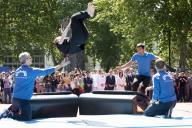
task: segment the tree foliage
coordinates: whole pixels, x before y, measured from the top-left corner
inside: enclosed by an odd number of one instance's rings
[[[169,45],[169,37],[171,40],[171,58],[172,66],[179,67],[183,70],[188,67],[191,68],[192,56],[191,49],[192,51],[192,0],[94,0],[96,7],[96,16],[90,21],[88,21],[88,26],[90,37],[86,50],[86,54],[101,62],[102,67],[107,70],[111,67],[115,67],[119,64],[127,62],[135,51],[136,44],[144,41],[147,46],[147,51],[154,53],[168,61],[169,55],[168,47]],[[10,0],[0,0],[0,44],[1,56],[8,54],[18,55],[22,51],[27,51],[31,52],[35,49],[41,50],[44,53],[48,53],[52,54],[56,64],[62,58],[60,53],[54,47],[52,43],[53,39],[59,35],[59,30],[62,19],[69,17],[74,13],[78,11],[86,8],[87,2],[90,0],[20,0],[16,1]]]
[[[48,53],[52,54],[54,59],[55,63],[62,58],[60,53],[54,47],[53,43],[54,38],[60,34],[59,29],[63,18],[70,17],[74,13],[79,10],[86,7],[85,0],[14,0],[16,1],[10,0],[0,0],[0,26],[1,34],[0,32],[1,54],[3,60],[3,56],[7,54],[12,54],[17,56],[21,51],[27,51],[33,54],[34,51],[42,51],[42,53]]]
[[[179,67],[183,70],[191,63],[191,52],[189,52],[191,49],[191,41],[192,21],[192,0],[129,0],[107,0],[109,1],[101,0],[96,1],[97,9],[97,15],[93,21],[99,24],[104,24],[108,25],[109,32],[114,33],[109,35],[105,33],[102,37],[107,38],[113,38],[112,43],[108,43],[108,47],[116,45],[118,46],[116,53],[112,55],[120,55],[119,56],[119,63],[125,62],[129,60],[135,50],[135,45],[140,42],[145,42],[147,46],[147,51],[153,52],[168,61],[169,53],[168,49],[169,45],[168,39],[171,38],[171,56],[172,66]],[[109,61],[110,66],[113,66],[114,61],[105,59],[108,55],[104,53],[109,49],[104,48],[100,50],[100,54],[96,54],[96,56],[100,56],[101,52],[106,56],[104,57],[97,57],[103,61]],[[90,49],[97,49],[97,45],[101,45],[96,40],[95,43]],[[95,31],[92,35],[99,35],[100,31]],[[104,38],[99,40],[104,41]],[[95,50],[92,55],[95,55]],[[92,24],[91,28],[94,26]],[[112,53],[112,51],[107,51],[110,52]],[[157,47],[157,49],[154,48]]]

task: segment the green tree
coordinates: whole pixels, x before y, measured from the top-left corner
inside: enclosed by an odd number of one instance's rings
[[[63,58],[62,56],[52,43],[55,37],[60,35],[59,29],[63,18],[69,18],[74,13],[85,8],[87,4],[85,0],[21,0],[17,1],[9,0],[0,0],[0,31],[1,29],[0,38],[0,46],[1,54],[0,59],[3,60],[5,55],[9,55],[18,56],[19,53],[23,51],[29,51],[32,55],[35,50],[40,51],[45,54],[51,54],[53,57],[54,63],[60,62]]]
[[[155,53],[163,58],[168,61],[168,40],[170,36],[172,44],[171,47],[172,52],[171,53],[173,66],[178,66],[182,70],[186,69],[186,66],[190,64],[191,60],[191,53],[189,52],[191,48],[191,38],[192,14],[192,4],[191,0],[129,0],[111,0],[107,1],[103,0],[97,0],[96,2],[98,11],[97,15],[93,21],[99,24],[107,24],[109,27],[109,32],[113,33],[113,38],[120,38],[122,42],[115,42],[111,44],[109,42],[108,46],[111,47],[111,45],[119,43],[118,47],[121,49],[119,62],[122,63],[128,60],[135,50],[135,45],[140,42],[145,42],[147,46],[147,51]],[[152,48],[156,44],[158,49],[154,51]],[[96,41],[93,48],[100,44]],[[96,37],[99,32],[94,32]],[[100,39],[101,42],[105,39]],[[95,56],[95,52],[93,52],[94,57]],[[103,46],[103,52],[105,49]],[[105,61],[110,61],[108,60],[102,60]],[[115,39],[112,41],[116,41]]]

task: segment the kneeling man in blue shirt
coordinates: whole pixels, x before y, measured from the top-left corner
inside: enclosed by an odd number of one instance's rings
[[[153,84],[153,94],[151,103],[146,110],[145,109],[144,115],[152,117],[158,115],[164,115],[166,116],[164,117],[171,118],[171,115],[172,111],[176,104],[176,96],[174,86],[174,81],[172,77],[169,73],[166,72],[165,66],[165,62],[161,59],[157,59],[155,62],[156,70],[157,68],[157,73],[153,76],[152,80]]]
[[[33,68],[29,66],[32,64],[32,59],[29,53],[28,52],[24,52],[19,55],[19,61],[20,61],[22,65],[15,71],[14,77],[15,83],[13,91],[12,105],[10,110],[5,111],[0,117],[0,119],[3,118],[10,118],[21,121],[28,121],[32,119],[32,111],[30,105],[30,101],[33,94],[34,84],[35,86],[35,80],[37,76],[45,76],[49,74],[51,74],[70,63],[68,62],[64,62],[64,61],[60,64],[54,67],[45,69]]]

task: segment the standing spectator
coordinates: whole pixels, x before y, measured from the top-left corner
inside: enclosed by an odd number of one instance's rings
[[[190,81],[190,76],[189,72],[186,72],[185,76],[187,77],[187,82],[185,90],[185,93],[186,97],[185,95],[186,101],[189,101],[190,97],[190,85],[189,81],[190,83],[189,79]]]
[[[34,93],[37,93],[37,86],[35,85],[37,85],[36,81],[38,80],[36,78],[34,85]]]
[[[105,84],[106,78],[105,73],[100,70],[99,72],[98,81],[98,90],[104,90],[105,86]]]
[[[66,73],[64,73],[63,76],[64,86],[64,90],[67,91],[72,91],[71,85],[71,81],[69,75]]]
[[[3,76],[0,72],[0,86],[1,90],[0,91],[3,92],[4,84],[3,80]]]
[[[45,84],[45,91],[48,92],[52,92],[52,79],[50,75],[49,75],[44,78]]]
[[[61,80],[60,81],[60,76],[58,74],[60,73],[56,72],[53,77],[52,82],[52,92],[56,92],[57,89],[59,84],[60,84]]]
[[[92,91],[93,85],[93,78],[91,78],[90,73],[89,71],[88,73],[87,71],[86,76],[84,79],[84,92],[88,93]]]
[[[99,80],[99,75],[96,69],[91,75],[91,76],[93,80],[93,89],[92,87],[93,91],[95,90],[98,90]]]
[[[116,82],[115,84],[116,86],[115,87],[116,89],[117,83],[119,80],[119,69],[117,68],[115,69],[113,69],[113,74],[115,77]]]
[[[185,100],[186,96],[185,98],[186,94],[185,96],[185,90],[187,83],[187,78],[184,73],[185,72],[181,72],[178,78],[179,80],[179,98],[180,102],[185,102],[186,98]]]
[[[110,69],[109,74],[106,78],[105,86],[105,90],[114,90],[114,89],[116,85],[114,84],[116,84],[116,80],[114,74],[113,76],[113,71],[111,70]]]
[[[38,91],[42,92],[40,93],[45,92],[44,83],[45,85],[44,81],[44,77],[42,76],[40,76],[39,79],[39,83],[40,89],[39,87],[40,90]]]
[[[126,79],[123,73],[123,71],[120,71],[119,74],[117,81],[116,79],[117,82],[115,83],[117,83],[116,90],[125,90],[126,83]]]
[[[72,89],[70,85],[64,83],[64,91],[72,91]]]
[[[4,93],[5,103],[10,104],[11,104],[11,97],[12,99],[11,90],[11,82],[9,78],[9,74],[7,73],[6,72],[5,77],[3,80],[4,84]],[[6,99],[9,98],[9,100]]]
[[[65,91],[65,86],[64,82],[61,78],[60,76],[60,82],[57,87],[57,91],[60,92]]]
[[[56,74],[59,75],[60,80],[58,81],[60,81],[58,85],[57,84],[57,89],[59,92],[66,91],[72,91],[70,84],[70,79],[67,78],[69,77],[67,77],[65,72],[64,74],[58,73],[60,74]],[[57,75],[57,77],[58,77],[58,76]]]
[[[192,74],[190,73],[188,78],[189,90],[189,101],[192,102]]]
[[[0,102],[3,103],[4,96],[3,93],[4,93],[3,90],[4,88],[3,75],[4,74],[0,73],[0,98],[1,96]]]
[[[45,92],[44,83],[44,77],[40,76],[39,75],[36,79],[35,83],[37,91],[37,93],[41,93]]]
[[[37,90],[37,93],[41,93],[42,91],[41,92],[40,79],[42,78],[38,77],[37,77],[35,81],[35,86]]]
[[[174,79],[174,86],[175,84],[174,88],[175,86],[175,91],[177,99],[178,102],[179,100],[179,77],[178,79],[179,74],[178,73],[174,73],[173,75]]]
[[[128,74],[126,76],[126,83],[125,90],[130,90],[128,91],[132,90],[133,83],[135,76],[133,71],[134,71],[131,67],[128,71]]]
[[[79,96],[80,94],[84,92],[83,88],[81,86],[83,83],[83,79],[82,81],[81,77],[79,73],[76,73],[74,80],[75,89],[74,87],[73,92],[73,93]]]
[[[74,80],[75,76],[72,74],[70,74],[70,82],[71,80],[70,84],[73,91],[75,89],[75,85]]]
[[[57,92],[65,91],[64,90],[64,81],[62,79],[62,74],[59,72],[57,72],[56,75],[56,79],[59,83],[57,85],[57,90],[56,88]]]

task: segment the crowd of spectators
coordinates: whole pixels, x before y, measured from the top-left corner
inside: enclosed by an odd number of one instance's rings
[[[136,78],[135,71],[131,68],[123,72],[123,71],[116,69],[112,70],[112,69],[107,73],[101,70],[97,71],[96,70],[91,72],[87,71],[83,71],[76,69],[72,72],[69,73],[65,72],[55,72],[54,74],[44,77],[40,77],[36,78],[34,89],[34,93],[54,92],[71,91],[75,94],[79,95],[82,93],[88,93],[95,90],[125,90],[132,91],[133,89],[133,84]],[[173,77],[175,85],[175,89],[177,96],[178,103],[179,102],[187,102],[192,101],[192,74],[188,72],[178,72],[174,73],[170,72],[170,73]],[[11,98],[14,85],[13,73],[7,73],[4,72],[0,73],[0,98],[1,102],[6,103],[11,103]],[[145,95],[148,95],[150,98],[152,94],[152,90],[148,90],[148,88],[147,87]],[[151,75],[155,74],[155,70],[153,68],[151,71]],[[139,92],[142,85],[143,87],[142,82],[138,88]],[[151,82],[149,86],[153,86]]]

